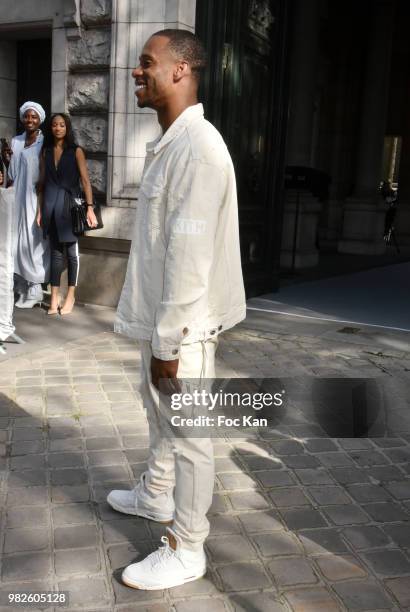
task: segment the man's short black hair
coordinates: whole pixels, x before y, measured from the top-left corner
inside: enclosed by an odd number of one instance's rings
[[[163,36],[169,38],[169,49],[180,59],[185,60],[189,64],[194,75],[199,79],[201,73],[206,66],[207,60],[206,53],[202,41],[194,34],[188,30],[180,29],[164,29],[164,30],[153,33],[153,36]]]

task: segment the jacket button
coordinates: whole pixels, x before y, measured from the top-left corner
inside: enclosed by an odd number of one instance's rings
[[[221,331],[222,329],[222,325],[219,325],[218,327],[218,331]]]
[[[186,326],[182,331],[182,332],[184,336],[188,334],[189,332],[189,330]]]
[[[177,349],[173,349],[175,350],[172,350],[172,354],[174,355],[178,354],[178,350]]]

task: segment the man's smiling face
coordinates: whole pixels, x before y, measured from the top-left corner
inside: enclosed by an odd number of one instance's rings
[[[177,64],[175,57],[170,50],[168,45],[169,41],[168,37],[156,35],[150,38],[145,44],[139,59],[139,65],[132,72],[132,76],[135,80],[136,88],[135,94],[137,98],[139,108],[147,107],[157,110],[165,105],[173,91],[174,81],[173,75]]]

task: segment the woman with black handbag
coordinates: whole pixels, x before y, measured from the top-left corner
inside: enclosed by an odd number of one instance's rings
[[[48,314],[53,315],[59,313],[65,315],[71,313],[75,302],[75,288],[77,284],[79,268],[78,235],[73,233],[71,208],[73,201],[80,193],[80,179],[85,196],[87,209],[87,222],[91,229],[97,226],[97,220],[93,209],[92,192],[84,152],[75,142],[70,119],[65,113],[52,114],[50,125],[45,134],[42,152],[40,157],[39,206],[37,218],[37,224],[43,228],[44,237],[49,236],[51,247],[51,299]],[[68,274],[68,290],[63,307],[59,307],[60,278],[64,267],[64,254],[65,250],[67,254]]]

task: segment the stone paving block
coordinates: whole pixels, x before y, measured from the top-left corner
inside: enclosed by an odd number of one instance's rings
[[[254,491],[250,492],[244,492],[232,493],[228,496],[235,510],[258,510],[268,508],[271,506],[262,495],[261,493]]]
[[[282,461],[273,457],[269,458],[269,457],[242,455],[241,460],[246,466],[249,471],[254,472],[263,470],[280,469],[282,466]],[[239,468],[241,465],[239,462]]]
[[[146,448],[139,448],[137,449],[133,449],[125,450],[124,453],[129,463],[134,463],[143,462],[147,460],[148,454],[148,449]]]
[[[85,462],[85,458],[83,453],[69,453],[71,452],[59,453],[56,452],[48,455],[48,463],[51,468],[79,467],[83,467]]]
[[[82,432],[85,438],[93,439],[94,438],[109,438],[116,437],[116,431],[112,425],[82,425]]]
[[[410,527],[408,523],[395,523],[397,524],[384,525],[383,528],[384,532],[394,541],[396,545],[402,548],[410,549]]]
[[[72,425],[67,426],[52,426],[48,433],[49,440],[76,439],[82,434],[80,428]]]
[[[274,578],[275,583],[281,588],[288,586],[311,584],[317,583],[318,579],[311,564],[307,559],[300,557],[292,557],[290,558],[285,558],[275,559],[268,564],[268,567]]]
[[[101,568],[100,555],[98,549],[94,548],[80,548],[82,549],[70,550],[60,550],[56,551],[54,556],[55,566],[57,576],[63,576],[71,574],[87,574],[99,572]]]
[[[403,521],[410,521],[410,514],[404,511],[400,506],[400,505],[393,502],[382,502],[380,503],[365,504],[362,507],[366,512],[374,521],[384,523]]]
[[[320,512],[316,509],[312,508],[297,508],[293,509],[281,509],[280,512],[288,528],[292,530],[299,530],[301,529],[326,527],[327,524]]]
[[[49,518],[49,513],[47,508],[43,507],[38,507],[28,506],[26,507],[15,507],[7,511],[6,522],[7,528],[11,529],[27,527],[34,527],[39,528],[47,526]]]
[[[258,534],[253,535],[252,539],[263,557],[269,557],[279,555],[300,555],[302,551],[300,544],[293,534],[283,531],[276,531],[278,532],[256,535]]]
[[[82,605],[102,603],[106,602],[109,598],[106,586],[104,579],[98,577],[76,578],[78,577],[58,581],[58,590],[63,591],[68,591],[70,595],[70,605]]]
[[[366,470],[366,473],[369,478],[372,479],[372,482],[376,481],[385,482],[397,480],[401,481],[403,478],[403,473],[397,466],[391,465],[384,466],[379,466],[370,468]]]
[[[45,467],[45,455],[32,455],[12,457],[10,460],[10,470],[21,470],[41,468],[44,469]]]
[[[276,455],[293,455],[297,454],[304,453],[304,449],[303,444],[295,440],[280,440],[276,441],[271,441],[270,445]]]
[[[263,593],[242,593],[237,595],[233,594],[229,596],[229,601],[235,612],[248,612],[252,611],[257,612],[288,612],[288,607],[276,599],[276,593],[264,591]]]
[[[410,574],[410,562],[403,552],[398,550],[385,550],[375,551],[366,553],[362,553],[362,557],[367,565],[376,573],[382,576],[398,576],[406,574]]]
[[[298,506],[312,506],[310,501],[299,487],[292,487],[290,488],[286,488],[274,489],[269,492],[269,496],[273,502],[277,507],[282,508]]]
[[[219,536],[215,538],[207,538],[206,545],[212,559],[216,563],[231,563],[241,559],[255,559],[257,556],[255,550],[244,536],[240,535],[229,535],[225,536]]]
[[[129,518],[125,520],[121,519],[105,522],[103,525],[103,533],[104,541],[109,544],[116,542],[128,541],[133,542],[141,540],[148,539],[150,535],[146,524],[137,518]]]
[[[218,598],[208,598],[204,599],[195,599],[195,612],[226,612],[228,608],[226,608],[223,600]],[[175,603],[175,608],[176,612],[192,612],[192,600],[190,601],[180,601]]]
[[[235,563],[217,568],[217,572],[221,578],[223,586],[226,591],[247,591],[253,589],[259,589],[268,588],[271,586],[271,582],[266,574],[262,565],[258,563],[246,563]]]
[[[389,538],[379,527],[371,525],[362,525],[364,526],[350,527],[345,529],[342,533],[343,535],[354,548],[358,550],[375,548],[389,546],[391,542]]]
[[[88,525],[79,525],[63,527],[58,527],[54,529],[54,543],[55,549],[81,548],[90,547],[96,547],[98,534],[95,526],[90,524]]]
[[[24,552],[26,553],[11,556],[7,555],[3,556],[2,569],[2,577],[4,581],[42,579],[48,577],[51,571],[51,561],[49,552]]]
[[[242,527],[237,517],[233,516],[225,515],[215,515],[210,520],[210,536],[223,535],[237,534],[241,532]]]
[[[222,473],[218,475],[218,479],[221,483],[223,488],[227,490],[232,490],[255,489],[258,484],[255,479],[250,476],[246,474],[238,473]]]
[[[48,500],[48,492],[46,487],[42,486],[35,486],[31,487],[23,488],[12,490],[7,495],[7,507],[16,506],[30,506],[35,505],[37,506],[46,504]]]
[[[322,509],[330,521],[337,525],[345,525],[365,523],[369,523],[369,518],[365,512],[358,506],[352,504],[350,505],[330,506],[322,507]]]
[[[195,606],[198,600],[192,598],[194,597],[203,595],[212,596],[219,594],[219,590],[215,585],[216,577],[208,570],[204,577],[177,587],[172,588],[169,592],[170,595],[173,600],[177,600],[181,598],[189,598],[187,602],[191,604],[195,600]]]
[[[392,437],[388,438],[376,438],[372,439],[372,442],[381,448],[390,448],[404,446],[406,445],[406,441],[399,437]]]
[[[318,467],[320,464],[316,456],[304,454],[299,455],[285,455],[281,457],[281,461],[282,460],[286,467],[294,469],[309,469]]]
[[[330,470],[331,475],[337,482],[341,484],[345,484],[364,483],[369,482],[369,472],[365,472],[364,470],[353,467],[348,468],[335,468]]]
[[[15,441],[42,440],[44,435],[42,428],[37,427],[30,427],[28,428],[17,428],[13,430],[12,436],[12,440]]]
[[[334,481],[329,474],[324,468],[319,468],[315,469],[299,469],[295,470],[296,475],[303,484],[308,485],[334,484]]]
[[[61,486],[53,486],[51,490],[51,499],[53,503],[60,503],[62,504],[74,502],[84,502],[90,500],[90,493],[88,485],[84,484],[85,485]]]
[[[393,594],[395,598],[401,607],[404,608],[410,607],[410,582],[409,577],[403,577],[399,578],[395,578],[386,580],[385,584],[387,587]]]
[[[410,448],[407,446],[402,448],[385,449],[385,454],[390,458],[392,462],[400,464],[401,463],[410,463]]]
[[[338,449],[337,445],[331,439],[323,438],[313,439],[307,440],[304,444],[306,448],[309,452],[315,453],[319,453],[331,451],[337,451]]]
[[[350,456],[355,462],[355,463],[361,467],[367,467],[380,466],[389,464],[389,462],[385,455],[380,452],[376,450],[369,450],[365,451],[359,451],[351,452]]]
[[[314,499],[317,504],[322,505],[329,505],[348,504],[352,502],[342,487],[332,486],[309,486],[308,491],[309,495]]]
[[[56,469],[51,471],[51,481],[52,485],[73,485],[82,484],[86,482],[88,477],[86,470],[82,469],[74,469],[69,468],[65,469]]]
[[[32,441],[21,441],[15,442],[11,444],[11,456],[17,456],[30,454],[34,454],[36,455],[44,452],[45,448],[44,442],[39,440],[34,440]]]
[[[76,503],[74,504],[64,504],[53,507],[52,512],[53,522],[55,526],[60,526],[72,524],[80,524],[95,523],[95,516],[93,507],[87,503]]]
[[[44,470],[28,470],[20,471],[14,470],[16,471],[11,472],[8,479],[8,485],[9,491],[16,488],[42,485],[47,485],[47,472]]]
[[[359,580],[355,581],[349,581],[333,585],[334,590],[342,600],[347,609],[353,611],[388,610],[392,610],[392,601],[383,590],[380,585],[373,581],[369,580]]]
[[[386,483],[385,487],[396,499],[401,500],[405,500],[410,499],[410,478],[405,480],[392,482],[390,483]]]
[[[354,485],[348,485],[346,488],[349,493],[354,499],[360,503],[379,501],[387,501],[392,499],[391,496],[382,486],[364,483],[360,484]]]
[[[15,529],[7,529],[5,533],[4,552],[7,553],[13,553],[27,551],[36,551],[46,549],[49,544],[49,534],[48,529],[40,528],[17,528]]]
[[[116,466],[107,466],[90,468],[88,471],[89,475],[94,482],[113,482],[117,480],[122,481],[130,476],[127,467],[122,465],[118,465]]]
[[[352,460],[347,453],[343,452],[322,452],[324,453],[316,454],[316,456],[322,464],[324,466],[328,468],[345,467],[354,465]]]
[[[367,576],[367,572],[356,558],[350,555],[339,556],[333,555],[327,555],[325,556],[317,557],[316,562],[321,572],[327,580],[334,582],[349,579],[364,578]]]
[[[104,451],[90,451],[87,453],[90,466],[120,465],[124,465],[127,461],[126,457],[122,451],[118,450],[108,450]]]
[[[86,440],[86,446],[87,450],[101,450],[108,449],[106,450],[119,449],[120,447],[120,442],[118,438],[114,436],[110,437],[106,437],[90,438]]]
[[[59,452],[82,451],[85,445],[83,440],[80,438],[70,438],[66,439],[62,439],[50,440],[49,445],[49,453]]]
[[[285,591],[284,596],[289,603],[293,612],[337,612],[341,610],[341,608],[335,597],[324,587],[315,587],[311,588],[305,588],[292,591]]]
[[[291,472],[288,472],[284,470],[270,470],[264,471],[256,472],[255,475],[259,482],[266,488],[273,487],[287,486],[295,484],[295,479]]]
[[[241,513],[237,515],[243,525],[246,532],[249,533],[268,532],[284,529],[279,515],[276,511],[269,510],[268,512],[257,512]]]
[[[319,529],[308,529],[299,531],[297,535],[301,542],[305,550],[308,555],[315,555],[333,553],[341,553],[348,552],[346,545],[343,541],[340,534],[336,528],[321,528]]]
[[[121,571],[112,579],[112,585],[114,593],[115,603],[118,605],[129,603],[133,604],[130,612],[140,609],[143,612],[148,611],[153,604],[149,602],[155,601],[157,606],[158,603],[164,601],[165,591],[148,591],[133,589],[121,583]],[[148,602],[143,606],[139,606],[137,605],[142,602]]]

